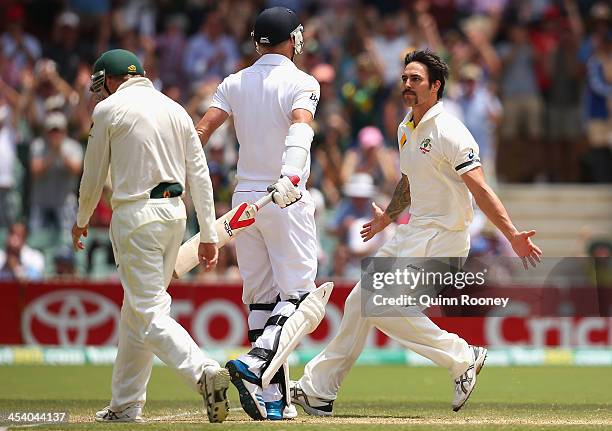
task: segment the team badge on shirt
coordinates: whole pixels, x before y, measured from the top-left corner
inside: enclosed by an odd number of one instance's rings
[[[430,138],[425,138],[421,143],[419,147],[420,151],[424,154],[430,152],[432,147]]]

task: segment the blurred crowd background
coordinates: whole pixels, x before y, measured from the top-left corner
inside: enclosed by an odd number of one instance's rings
[[[93,217],[85,252],[75,254],[71,248],[69,230],[75,219],[78,187],[94,101],[89,91],[91,67],[98,55],[111,48],[128,48],[140,57],[150,79],[158,89],[183,105],[196,123],[207,109],[217,86],[224,77],[253,63],[258,58],[250,37],[254,17],[265,7],[284,5],[298,12],[305,29],[305,51],[295,62],[321,83],[321,96],[316,117],[309,188],[316,201],[319,243],[320,277],[358,278],[360,259],[373,253],[393,230],[364,245],[359,236],[360,225],[371,217],[373,201],[385,207],[400,177],[396,127],[405,114],[399,89],[404,54],[414,49],[430,48],[450,64],[451,72],[444,105],[462,119],[477,140],[489,182],[495,185],[513,183],[612,183],[612,11],[609,2],[582,0],[233,0],[62,0],[0,1],[0,245],[0,280],[24,280],[51,277],[117,277],[107,232],[112,212],[109,203],[111,188],[107,187]],[[206,148],[218,215],[229,211],[238,146],[231,124],[226,124],[212,137]],[[223,247],[215,274],[192,273],[195,280],[239,281],[234,249]],[[506,244],[495,235],[481,236],[482,216],[477,214],[473,238],[473,252],[508,255]],[[191,213],[187,236],[199,231],[187,193],[185,199]],[[606,241],[596,244],[609,255],[612,245]],[[408,213],[399,222],[408,222]]]

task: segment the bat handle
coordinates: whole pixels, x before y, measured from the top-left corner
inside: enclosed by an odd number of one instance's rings
[[[256,208],[258,210],[272,201],[272,193],[268,193],[268,194],[258,200],[253,204]]]
[[[256,208],[258,210],[272,201],[272,198],[273,192],[270,193],[258,200],[253,204]],[[300,178],[297,176],[292,176],[290,177],[289,177],[292,183],[296,186],[299,184]]]

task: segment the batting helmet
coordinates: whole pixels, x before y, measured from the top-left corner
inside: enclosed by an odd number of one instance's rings
[[[251,34],[256,45],[261,45],[274,46],[291,38],[293,38],[295,45],[294,49],[296,54],[301,54],[303,46],[303,27],[299,22],[297,15],[290,9],[283,7],[275,7],[266,9],[260,13],[256,19],[253,30]]]

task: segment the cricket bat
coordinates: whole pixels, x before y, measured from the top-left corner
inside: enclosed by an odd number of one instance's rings
[[[251,204],[244,202],[235,207],[216,220],[215,227],[218,238],[217,247],[221,248],[242,231],[255,222],[255,214],[263,207],[272,201],[272,192]],[[199,264],[198,251],[200,240],[199,232],[180,246],[173,275],[174,278],[179,278],[193,269]],[[295,186],[299,180],[298,176],[290,178]]]

